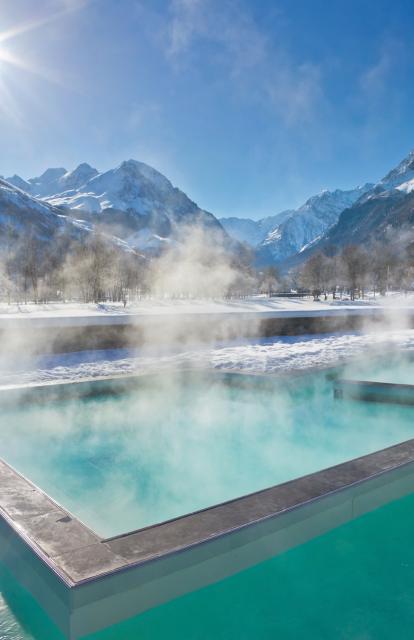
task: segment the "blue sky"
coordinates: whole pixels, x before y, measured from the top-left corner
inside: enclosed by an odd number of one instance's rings
[[[324,188],[346,188],[381,177],[414,147],[414,2],[408,0],[190,0],[0,0],[0,174],[37,175],[50,165],[71,168],[84,160],[103,171],[131,157],[148,163],[161,171],[200,205],[218,216],[235,215],[257,218],[299,205],[308,197]]]

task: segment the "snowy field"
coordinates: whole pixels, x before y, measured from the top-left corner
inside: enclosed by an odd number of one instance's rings
[[[414,350],[414,330],[363,333],[344,333],[288,337],[278,337],[245,341],[231,342],[213,347],[202,346],[185,351],[171,350],[157,353],[148,349],[134,350],[89,351],[15,360],[0,359],[0,386],[4,387],[18,385],[78,380],[91,377],[110,376],[191,366],[251,372],[280,374],[286,372],[304,371],[314,367],[334,366],[338,362],[358,357],[368,352],[383,353],[387,350],[391,350],[395,353],[399,350]]]
[[[283,318],[324,315],[328,316],[346,313],[357,315],[370,315],[382,311],[414,313],[414,294],[405,295],[397,293],[382,296],[370,294],[363,299],[352,301],[348,298],[333,300],[331,295],[328,300],[314,301],[312,297],[302,298],[270,298],[264,295],[253,296],[242,299],[174,299],[146,298],[134,303],[128,303],[125,309],[122,303],[101,304],[63,303],[33,304],[12,304],[0,303],[0,326],[18,326],[28,324],[58,326],[84,326],[92,324],[125,324],[137,322],[144,322],[155,316],[243,314],[265,318]]]
[[[191,366],[276,374],[305,370],[315,367],[333,366],[338,362],[358,357],[369,351],[382,352],[386,350],[414,350],[414,331],[403,323],[397,327],[392,319],[386,329],[368,329],[364,332],[349,332],[229,341],[222,344],[164,348],[116,349],[108,351],[86,351],[74,353],[43,356],[20,356],[16,358],[0,354],[0,387],[8,386],[78,380],[91,377],[110,376],[163,369]],[[39,305],[0,305],[0,327],[14,327],[20,324],[18,317],[31,324],[71,325],[98,324],[97,319],[102,319],[104,324],[140,321],[151,322],[151,317],[184,314],[233,314],[245,313],[252,317],[289,317],[333,314],[346,312],[350,314],[389,311],[401,318],[414,313],[414,295],[393,294],[385,297],[373,296],[353,302],[345,300],[314,302],[311,298],[299,299],[272,298],[257,296],[241,300],[143,300],[124,309],[122,305],[86,305],[70,303]]]
[[[36,317],[125,316],[163,314],[200,313],[249,313],[285,311],[329,310],[333,308],[359,308],[369,306],[382,306],[384,302],[388,303],[388,297],[374,299],[370,298],[353,302],[349,300],[326,301],[314,302],[312,297],[302,298],[270,298],[266,296],[252,296],[247,298],[230,300],[218,299],[174,299],[146,298],[133,303],[128,303],[125,309],[122,303],[96,304],[71,303],[25,304],[0,304],[0,317],[16,318],[27,317]],[[414,296],[409,301],[409,306],[414,306]]]

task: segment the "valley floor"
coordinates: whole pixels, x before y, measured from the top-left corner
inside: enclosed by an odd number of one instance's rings
[[[353,313],[362,313],[377,309],[404,310],[414,311],[414,294],[390,293],[385,296],[374,295],[370,293],[365,298],[352,301],[347,297],[333,300],[331,295],[325,300],[314,301],[312,297],[294,298],[269,297],[264,295],[251,296],[241,299],[194,299],[144,298],[139,301],[128,303],[125,309],[122,303],[108,303],[90,304],[69,302],[65,303],[34,304],[0,303],[0,324],[11,324],[14,320],[32,318],[37,323],[43,319],[59,319],[64,325],[77,324],[115,324],[134,321],[147,316],[187,314],[256,314],[268,317],[291,317],[307,315],[327,315],[346,312]]]

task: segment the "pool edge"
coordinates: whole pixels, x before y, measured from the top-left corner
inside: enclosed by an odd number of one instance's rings
[[[118,614],[111,605],[109,617],[112,623],[178,596],[216,581],[293,547],[414,490],[414,439],[382,450],[291,481],[142,530],[108,539],[100,538],[5,463],[0,461],[0,470],[8,469],[9,485],[15,480],[17,485],[18,515],[13,517],[12,498],[8,495],[8,510],[4,500],[6,488],[2,481],[0,491],[0,515],[2,520],[69,592],[62,600],[68,608],[68,618],[78,619],[75,632],[67,634],[71,639],[108,625],[108,599],[123,597],[132,600],[127,612],[124,605]],[[45,547],[45,530],[38,525],[43,515],[46,532],[55,544],[64,544],[70,529],[71,547],[62,553],[58,548]],[[96,615],[87,610],[103,607],[105,614],[97,623]],[[63,527],[57,538],[53,527]],[[49,611],[61,628],[63,622]],[[74,530],[79,534],[78,544],[73,539]],[[156,583],[157,587],[150,598],[145,590],[153,591]]]
[[[68,638],[77,638],[222,579],[307,541],[378,507],[414,491],[414,438],[404,442],[280,484],[149,527],[109,538],[102,538],[0,458],[0,558],[10,565],[16,562],[19,548],[27,565],[20,572],[19,579],[34,595]],[[42,592],[35,589],[38,577],[42,583]],[[236,372],[220,372],[237,377]]]

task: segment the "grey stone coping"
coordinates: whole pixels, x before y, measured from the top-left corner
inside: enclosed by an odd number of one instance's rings
[[[226,577],[304,542],[371,510],[414,491],[414,438],[405,442],[281,484],[146,528],[109,538],[103,538],[86,526],[40,489],[0,459],[0,552],[0,556],[17,575],[17,579],[34,595],[67,637],[73,640]],[[155,371],[80,380],[70,382],[46,383],[0,390],[1,403],[52,402],[75,397],[90,397],[110,393],[118,394],[152,382],[155,375],[172,374],[171,370]],[[309,376],[311,370],[271,374],[184,367],[174,373],[178,376],[206,376],[247,390],[258,389],[272,392],[276,385],[295,385],[298,376]],[[325,375],[339,389],[338,368],[323,368]],[[372,382],[377,388],[406,386]],[[356,389],[359,381],[352,381],[349,388]]]
[[[342,492],[393,471],[414,463],[414,439],[275,486],[159,524],[108,539],[100,537],[5,462],[0,460],[0,517],[53,572],[67,588],[72,589],[105,577],[176,554],[268,520],[276,518],[327,497]],[[72,392],[83,395],[106,393],[110,384],[116,394],[136,384],[143,374],[73,382],[56,385],[45,384],[23,389],[15,389],[15,393],[25,393],[39,401],[72,396]],[[272,385],[269,376],[216,371],[216,375],[232,384]],[[9,399],[11,391],[7,390],[3,394]],[[199,371],[210,376],[212,371]],[[188,369],[178,373],[189,374]]]
[[[410,384],[348,379],[339,378],[335,380],[333,387],[334,397],[338,399],[350,399],[375,402],[394,404],[414,405],[414,385]]]
[[[414,439],[385,449],[237,499],[160,524],[108,539],[101,538],[4,462],[0,460],[0,514],[12,528],[70,589],[117,572],[159,559],[229,534],[270,518],[275,518],[332,494],[339,492],[414,462]]]
[[[189,377],[193,381],[195,376],[219,380],[229,386],[250,389],[274,390],[274,384],[283,381],[286,385],[295,384],[298,378],[307,376],[313,373],[323,373],[336,379],[336,372],[338,368],[349,363],[349,359],[339,359],[335,366],[330,367],[325,364],[311,365],[304,368],[290,371],[278,370],[267,373],[222,367],[218,368],[195,364],[190,366],[186,363],[177,367],[176,363],[161,369],[157,368],[113,375],[84,377],[72,380],[53,380],[49,382],[35,382],[24,385],[0,385],[1,406],[6,406],[17,402],[33,404],[70,399],[81,397],[86,398],[98,397],[102,395],[118,395],[136,389],[137,383],[154,380],[161,376],[173,375],[177,378]]]

